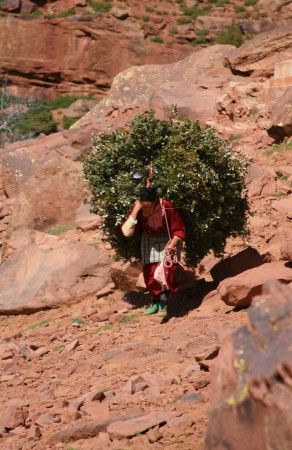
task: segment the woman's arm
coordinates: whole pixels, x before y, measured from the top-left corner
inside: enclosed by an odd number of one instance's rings
[[[170,204],[169,208],[167,204],[166,206],[166,212],[168,220],[170,230],[171,238],[170,242],[167,247],[168,248],[176,248],[181,241],[182,243],[185,238],[185,226],[179,213],[177,209],[175,208]]]
[[[137,217],[139,212],[141,208],[141,205],[140,200],[136,200],[134,204],[134,206],[127,219],[124,223],[121,228],[122,232],[126,237],[130,237],[134,234],[136,225],[137,225]]]

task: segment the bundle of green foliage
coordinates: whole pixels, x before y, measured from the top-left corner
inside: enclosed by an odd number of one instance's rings
[[[160,196],[170,201],[179,209],[186,226],[185,259],[188,266],[195,266],[212,249],[217,256],[222,253],[228,237],[248,234],[247,222],[248,204],[244,177],[248,163],[239,154],[230,151],[229,144],[218,137],[213,129],[201,127],[199,123],[184,119],[156,120],[153,110],[149,114],[138,116],[129,124],[129,131],[119,130],[109,134],[103,132],[93,137],[93,151],[84,158],[84,175],[92,195],[91,199],[92,211],[105,217],[104,228],[106,237],[116,251],[117,255],[127,260],[140,258],[140,238],[138,234],[128,239],[123,236],[120,227],[149,175],[149,166],[152,161],[154,175],[153,186],[157,187]],[[137,172],[142,178],[133,177]]]

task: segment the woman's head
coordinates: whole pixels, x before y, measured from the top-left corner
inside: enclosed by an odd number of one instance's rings
[[[156,188],[152,187],[145,187],[141,189],[140,194],[140,200],[142,208],[143,213],[147,216],[153,213],[156,204],[158,199],[158,196]]]

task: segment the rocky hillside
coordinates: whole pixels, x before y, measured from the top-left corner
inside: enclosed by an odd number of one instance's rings
[[[277,26],[284,26],[291,21],[292,9],[291,3],[283,0],[272,2],[268,0],[248,0],[244,1],[232,0],[168,0],[140,2],[133,0],[124,1],[112,0],[96,1],[78,0],[36,1],[20,0],[0,0],[0,74],[8,74],[9,80],[18,87],[15,91],[47,99],[62,94],[86,95],[92,94],[97,98],[103,96],[111,85],[114,76],[126,68],[136,65],[174,62],[197,50],[215,43],[238,45],[264,31],[271,31]]]
[[[223,446],[236,450],[246,450],[246,442],[250,443],[248,450],[287,449],[291,448],[291,389],[292,173],[291,166],[292,132],[291,111],[292,93],[292,26],[288,24],[259,34],[239,47],[215,44],[199,49],[183,59],[169,64],[142,65],[129,68],[115,76],[109,94],[68,130],[4,146],[1,150],[0,197],[0,235],[1,249],[0,280],[0,406],[0,448],[4,450],[116,450],[120,449],[220,450]],[[114,251],[101,235],[100,228],[103,218],[90,212],[83,200],[87,193],[81,174],[83,154],[91,150],[91,134],[125,127],[134,116],[154,108],[158,117],[168,118],[171,104],[177,104],[179,114],[213,127],[222,138],[228,140],[232,150],[239,150],[250,162],[246,180],[250,205],[250,235],[248,239],[229,239],[221,260],[209,253],[197,267],[180,273],[181,291],[171,298],[168,318],[162,321],[156,316],[146,317],[142,313],[149,300],[141,274],[141,267],[115,260]],[[274,2],[269,8],[283,4],[288,9],[288,2]],[[18,17],[4,20],[18,21]]]

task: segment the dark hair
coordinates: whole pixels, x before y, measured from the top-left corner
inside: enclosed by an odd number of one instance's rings
[[[144,201],[153,202],[158,198],[157,189],[154,187],[143,187],[140,191],[140,201]]]

